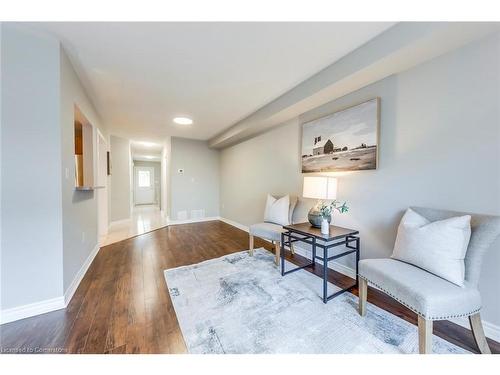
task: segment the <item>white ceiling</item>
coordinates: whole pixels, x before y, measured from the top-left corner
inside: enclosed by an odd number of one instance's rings
[[[60,39],[82,81],[111,133],[132,139],[161,142],[169,135],[206,140],[221,132],[393,25],[393,23],[335,23],[40,23],[35,25],[53,34]],[[191,126],[174,125],[171,119],[177,116],[189,116],[195,121]]]
[[[163,145],[161,143],[143,142],[133,141],[130,145],[131,152],[133,160],[152,161],[160,161],[163,149]]]
[[[500,30],[500,23],[496,22],[401,22],[388,30],[311,77],[220,134],[209,140],[210,147],[217,148],[227,147],[257,135],[322,105],[367,86],[390,75],[398,73],[462,46],[485,37]]]

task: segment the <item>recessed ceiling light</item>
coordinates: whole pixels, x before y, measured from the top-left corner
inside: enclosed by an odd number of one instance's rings
[[[189,118],[185,117],[177,117],[172,120],[177,124],[184,125],[191,125],[193,122],[193,120]]]
[[[156,157],[154,156],[147,155],[143,157],[147,158],[145,159],[153,159]]]

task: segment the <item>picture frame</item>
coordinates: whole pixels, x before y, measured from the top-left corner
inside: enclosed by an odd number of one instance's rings
[[[377,169],[378,163],[380,116],[380,98],[376,97],[342,109],[316,119],[302,123],[301,162],[302,173],[335,172],[370,170]]]

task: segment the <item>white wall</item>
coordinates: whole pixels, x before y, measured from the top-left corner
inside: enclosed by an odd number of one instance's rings
[[[171,220],[179,220],[179,212],[187,211],[187,219],[191,219],[191,210],[205,210],[205,217],[214,217],[219,215],[219,153],[217,150],[209,149],[207,142],[172,137],[171,143],[170,184],[170,196],[169,215]],[[185,173],[179,174],[178,169],[183,169]]]
[[[279,195],[288,193],[300,196],[302,187],[302,177],[299,171],[299,134],[298,119],[295,119],[267,133],[221,151],[220,192],[221,216],[245,225],[249,225],[263,220],[266,197],[268,193]],[[295,212],[294,221],[302,221],[307,216],[308,206],[301,201]]]
[[[168,138],[162,150],[161,163],[161,206],[160,206],[162,214],[166,217],[168,216],[168,212],[170,191],[169,184],[170,178],[169,174],[170,170],[170,138]]]
[[[335,224],[361,230],[362,258],[386,257],[391,254],[398,222],[405,208],[414,205],[473,212],[500,215],[500,34],[469,45],[400,74],[387,78],[309,112],[292,122],[255,138],[223,150],[221,154],[221,216],[246,225],[262,220],[266,193],[301,193],[303,176],[300,172],[300,123],[377,96],[381,98],[381,116],[379,168],[373,171],[352,172],[339,175],[339,198],[347,200],[351,208],[348,214],[334,216]],[[480,286],[484,302],[483,319],[500,327],[500,301],[498,297],[498,271],[500,267],[500,241],[496,241],[486,256]],[[302,200],[295,217],[297,221],[304,220],[312,202]]]
[[[107,136],[106,129],[91,101],[78,78],[69,59],[61,47],[60,54],[60,73],[61,77],[60,118],[62,141],[62,167],[60,173],[62,185],[63,229],[64,291],[69,288],[83,265],[98,245],[98,212],[97,191],[75,191],[74,132],[74,105],[76,105],[94,128],[94,158],[97,162],[97,134],[95,129],[99,129],[105,138]],[[93,170],[97,182],[97,170]]]
[[[9,319],[64,306],[64,297],[70,298],[97,248],[97,203],[94,192],[75,191],[74,134],[74,104],[78,106],[90,122],[106,136],[105,128],[58,41],[50,36],[38,33],[22,25],[16,24],[3,24],[2,87],[2,171],[5,176],[2,180],[2,231],[9,234],[2,238],[2,309]]]
[[[110,202],[110,222],[129,219],[131,214],[131,178],[130,151],[130,140],[111,135],[110,140],[110,152],[112,169],[110,183],[111,187]]]
[[[1,218],[2,232],[1,255],[1,310],[61,297],[63,292],[63,253],[61,185],[61,139],[59,103],[60,93],[59,44],[55,39],[33,33],[14,24],[2,23],[2,46],[1,67],[2,71],[1,164],[2,176],[1,185]]]

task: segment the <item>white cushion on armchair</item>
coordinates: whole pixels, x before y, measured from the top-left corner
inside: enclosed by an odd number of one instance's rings
[[[281,241],[281,233],[285,231],[282,226],[278,224],[263,222],[265,223],[260,223],[254,224],[249,227],[249,233],[254,236],[258,237],[263,238],[270,241]]]
[[[288,194],[278,199],[275,198],[268,193],[266,204],[264,217],[264,221],[269,223],[273,223],[282,225],[286,225],[290,224],[289,220],[290,198]]]

